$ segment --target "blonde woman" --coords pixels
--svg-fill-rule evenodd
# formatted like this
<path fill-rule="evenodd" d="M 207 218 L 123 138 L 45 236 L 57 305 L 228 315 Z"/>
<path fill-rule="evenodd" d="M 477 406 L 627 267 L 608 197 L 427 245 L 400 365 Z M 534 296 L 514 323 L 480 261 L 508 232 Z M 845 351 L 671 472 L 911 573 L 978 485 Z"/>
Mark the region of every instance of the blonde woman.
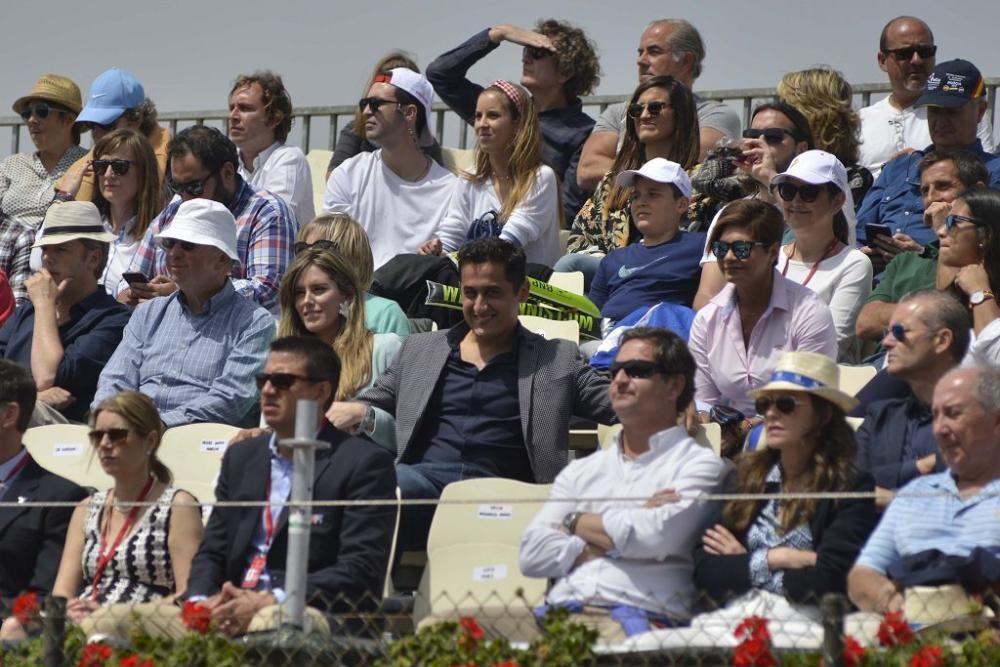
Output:
<path fill-rule="evenodd" d="M 410 333 L 409 320 L 403 310 L 395 301 L 370 294 L 374 278 L 374 261 L 370 243 L 363 227 L 349 216 L 342 214 L 326 214 L 315 218 L 300 228 L 295 245 L 296 254 L 313 247 L 330 249 L 345 259 L 357 275 L 359 287 L 364 295 L 365 319 L 368 329 L 374 333 L 394 333 L 404 340 Z"/>
<path fill-rule="evenodd" d="M 541 162 L 542 139 L 536 109 L 526 90 L 508 81 L 498 80 L 480 93 L 476 106 L 474 127 L 477 137 L 476 170 L 464 174 L 456 183 L 449 210 L 438 230 L 437 238 L 431 239 L 420 246 L 418 254 L 438 254 L 457 250 L 468 241 L 486 237 L 499 237 L 522 248 L 529 262 L 553 266 L 560 255 L 559 231 L 562 219 L 558 180 L 553 170 Z"/>

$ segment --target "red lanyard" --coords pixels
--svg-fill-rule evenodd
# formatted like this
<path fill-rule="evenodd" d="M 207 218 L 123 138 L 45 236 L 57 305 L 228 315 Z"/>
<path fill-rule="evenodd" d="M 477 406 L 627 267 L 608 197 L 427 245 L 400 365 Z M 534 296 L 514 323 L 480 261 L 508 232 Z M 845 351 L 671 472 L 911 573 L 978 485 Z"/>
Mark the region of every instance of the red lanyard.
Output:
<path fill-rule="evenodd" d="M 820 259 L 814 263 L 803 282 L 799 283 L 803 286 L 807 286 L 817 270 L 820 263 L 829 257 L 833 250 L 839 242 L 835 237 L 826 248 Z M 786 258 L 786 262 L 782 270 L 782 277 L 786 276 L 790 260 L 790 256 Z M 793 242 L 792 253 L 793 256 L 795 249 L 795 244 Z"/>
<path fill-rule="evenodd" d="M 23 449 L 20 455 L 20 459 L 13 467 L 4 479 L 0 483 L 0 488 L 3 488 L 24 468 L 28 461 L 29 456 L 27 450 Z"/>
<path fill-rule="evenodd" d="M 141 505 L 136 505 L 131 508 L 122 527 L 118 532 L 113 543 L 107 549 L 107 538 L 110 527 L 110 522 L 112 507 L 107 501 L 108 512 L 102 527 L 98 560 L 91 586 L 91 599 L 97 599 L 98 585 L 105 569 L 116 552 L 124 538 L 128 533 L 142 509 Z M 154 477 L 150 476 L 146 484 L 141 491 L 136 503 L 142 503 L 154 484 Z"/>
<path fill-rule="evenodd" d="M 264 521 L 265 535 L 264 552 L 269 551 L 275 530 L 274 522 L 271 510 L 270 502 L 271 484 L 271 478 L 269 472 L 265 489 L 265 499 L 268 504 L 264 508 Z"/>

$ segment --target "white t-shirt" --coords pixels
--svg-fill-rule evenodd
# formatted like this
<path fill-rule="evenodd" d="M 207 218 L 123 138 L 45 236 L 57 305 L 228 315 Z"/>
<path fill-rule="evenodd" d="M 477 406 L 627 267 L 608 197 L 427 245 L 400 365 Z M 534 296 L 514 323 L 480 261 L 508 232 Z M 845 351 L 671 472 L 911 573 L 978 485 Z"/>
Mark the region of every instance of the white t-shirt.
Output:
<path fill-rule="evenodd" d="M 891 105 L 888 96 L 868 107 L 862 108 L 859 112 L 861 123 L 860 137 L 861 141 L 859 163 L 870 170 L 873 176 L 877 178 L 884 164 L 904 148 L 922 150 L 932 143 L 928 129 L 926 107 L 908 107 L 900 111 Z M 987 113 L 978 125 L 977 136 L 986 152 L 994 152 L 994 143 Z"/>
<path fill-rule="evenodd" d="M 117 297 L 118 292 L 128 286 L 122 280 L 122 274 L 133 270 L 133 266 L 140 245 L 141 237 L 136 240 L 131 233 L 137 222 L 137 218 L 133 217 L 124 224 L 114 240 L 109 244 L 108 259 L 99 282 L 111 296 Z M 113 233 L 109 221 L 105 218 L 103 222 L 106 230 Z"/>
<path fill-rule="evenodd" d="M 238 171 L 243 178 L 257 189 L 263 189 L 280 198 L 290 207 L 296 218 L 298 228 L 312 220 L 315 215 L 311 172 L 304 153 L 297 147 L 275 142 L 263 151 L 254 159 L 252 173 L 246 169 L 240 156 Z"/>
<path fill-rule="evenodd" d="M 371 152 L 362 152 L 344 162 L 333 171 L 328 181 L 323 204 L 323 213 L 344 213 L 358 221 L 367 233 L 372 247 L 375 268 L 380 267 L 398 254 L 415 252 L 420 244 L 437 236 L 438 229 L 447 211 L 456 176 L 432 160 L 429 171 L 421 180 L 414 182 L 405 181 L 383 163 L 381 149 Z"/>
<path fill-rule="evenodd" d="M 535 183 L 503 225 L 500 237 L 522 247 L 529 262 L 542 264 L 551 267 L 561 255 L 559 239 L 559 212 L 558 181 L 553 170 L 544 164 L 536 170 Z M 446 252 L 457 250 L 466 242 L 469 229 L 474 221 L 491 211 L 499 215 L 502 205 L 491 180 L 475 182 L 459 177 L 455 184 L 448 212 L 440 227 L 438 235 Z"/>
<path fill-rule="evenodd" d="M 814 274 L 805 286 L 817 294 L 830 308 L 837 334 L 839 354 L 838 360 L 844 362 L 857 361 L 858 352 L 856 342 L 855 324 L 859 312 L 872 288 L 873 267 L 869 258 L 858 249 L 847 246 L 839 252 L 820 262 Z M 815 263 L 789 260 L 786 254 L 789 246 L 784 246 L 779 253 L 776 269 L 794 282 L 802 284 Z"/>

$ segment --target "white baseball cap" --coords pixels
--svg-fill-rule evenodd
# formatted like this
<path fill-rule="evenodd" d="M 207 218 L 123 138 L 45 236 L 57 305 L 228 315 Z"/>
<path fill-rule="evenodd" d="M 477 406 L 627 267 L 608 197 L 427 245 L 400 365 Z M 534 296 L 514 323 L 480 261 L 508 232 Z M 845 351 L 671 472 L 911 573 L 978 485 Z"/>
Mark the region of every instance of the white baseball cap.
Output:
<path fill-rule="evenodd" d="M 820 150 L 807 150 L 794 158 L 786 171 L 773 177 L 769 185 L 773 187 L 792 178 L 814 185 L 832 183 L 847 196 L 850 192 L 846 170 L 843 164 L 831 153 Z"/>
<path fill-rule="evenodd" d="M 659 183 L 675 185 L 681 192 L 684 197 L 690 198 L 692 191 L 690 179 L 681 165 L 663 158 L 655 158 L 648 161 L 638 170 L 626 170 L 618 174 L 617 179 L 618 186 L 629 187 L 633 185 L 637 177 L 643 177 Z"/>
<path fill-rule="evenodd" d="M 226 206 L 216 201 L 200 198 L 182 202 L 170 224 L 154 237 L 162 248 L 162 239 L 173 239 L 217 248 L 233 260 L 239 261 L 237 250 L 237 231 L 235 218 Z"/>
<path fill-rule="evenodd" d="M 434 94 L 433 88 L 427 79 L 422 75 L 404 67 L 399 67 L 389 70 L 387 83 L 407 92 L 417 99 L 423 107 L 425 112 L 425 126 L 421 129 L 419 140 L 421 146 L 431 146 L 434 142 L 434 138 L 429 129 L 432 119 L 432 106 Z"/>

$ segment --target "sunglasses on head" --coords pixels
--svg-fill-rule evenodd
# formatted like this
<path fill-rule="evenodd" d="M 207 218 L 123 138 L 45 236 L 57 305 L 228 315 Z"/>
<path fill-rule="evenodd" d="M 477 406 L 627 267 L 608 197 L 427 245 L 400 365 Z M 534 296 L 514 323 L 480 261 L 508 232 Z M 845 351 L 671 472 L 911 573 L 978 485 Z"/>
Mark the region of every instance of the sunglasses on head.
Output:
<path fill-rule="evenodd" d="M 891 56 L 898 61 L 910 61 L 915 53 L 925 60 L 934 57 L 937 51 L 937 45 L 918 45 L 884 50 L 883 53 Z"/>
<path fill-rule="evenodd" d="M 665 373 L 660 365 L 655 362 L 644 360 L 628 360 L 620 362 L 613 362 L 610 367 L 611 378 L 615 378 L 619 371 L 624 371 L 628 377 L 635 379 L 647 379 L 658 373 Z"/>
<path fill-rule="evenodd" d="M 180 183 L 175 181 L 168 168 L 166 181 L 169 188 L 172 192 L 178 195 L 190 194 L 193 197 L 201 197 L 204 192 L 206 183 L 218 173 L 218 170 L 212 172 L 203 178 L 185 183 Z"/>
<path fill-rule="evenodd" d="M 38 102 L 27 106 L 19 114 L 24 121 L 28 121 L 33 115 L 40 119 L 46 119 L 52 111 L 69 111 L 61 106 L 51 104 L 46 102 Z"/>
<path fill-rule="evenodd" d="M 954 234 L 962 228 L 957 226 L 960 223 L 969 223 L 977 227 L 983 226 L 981 221 L 977 218 L 953 214 L 951 214 L 945 217 L 946 228 L 949 234 Z"/>
<path fill-rule="evenodd" d="M 739 240 L 734 242 L 714 241 L 711 246 L 711 252 L 717 259 L 722 260 L 727 254 L 731 250 L 734 256 L 739 260 L 745 260 L 750 257 L 753 247 L 758 246 L 764 247 L 765 243 L 745 240 Z"/>
<path fill-rule="evenodd" d="M 162 238 L 157 240 L 159 244 L 164 250 L 168 251 L 172 250 L 175 246 L 179 246 L 183 250 L 189 252 L 195 248 L 196 244 L 188 241 L 185 241 L 172 238 Z"/>
<path fill-rule="evenodd" d="M 775 128 L 762 129 L 750 128 L 743 130 L 742 134 L 743 138 L 750 139 L 758 139 L 762 138 L 770 145 L 776 145 L 781 143 L 787 135 L 793 139 L 797 138 L 793 132 L 784 128 Z"/>
<path fill-rule="evenodd" d="M 648 112 L 650 116 L 658 116 L 663 110 L 672 108 L 671 104 L 661 101 L 653 101 L 645 104 L 637 103 L 629 105 L 627 112 L 630 117 L 634 118 L 638 118 L 642 116 L 644 110 Z"/>
<path fill-rule="evenodd" d="M 125 440 L 131 429 L 126 428 L 113 428 L 104 430 L 93 429 L 89 431 L 88 436 L 91 445 L 97 447 L 103 440 L 106 435 L 108 439 L 113 445 L 119 443 Z"/>
<path fill-rule="evenodd" d="M 389 104 L 399 104 L 398 100 L 390 100 L 377 97 L 366 97 L 359 100 L 358 104 L 359 108 L 359 111 L 363 112 L 367 107 L 371 108 L 373 113 L 377 112 L 382 105 Z"/>
<path fill-rule="evenodd" d="M 524 46 L 523 53 L 531 59 L 535 60 L 544 59 L 555 54 L 551 51 L 542 47 Z"/>
<path fill-rule="evenodd" d="M 262 390 L 269 381 L 271 385 L 275 390 L 283 391 L 290 389 L 297 381 L 316 382 L 313 378 L 290 373 L 276 372 L 278 373 L 258 373 L 255 377 L 256 383 L 258 390 Z"/>
<path fill-rule="evenodd" d="M 109 166 L 116 176 L 123 176 L 127 174 L 133 161 L 124 159 L 95 159 L 92 163 L 95 175 L 100 176 L 104 176 Z"/>
<path fill-rule="evenodd" d="M 311 249 L 334 251 L 336 251 L 338 247 L 336 242 L 328 240 L 322 239 L 310 244 L 305 242 L 299 241 L 294 244 L 294 253 L 297 255 Z"/>
<path fill-rule="evenodd" d="M 798 196 L 801 201 L 805 203 L 813 203 L 818 197 L 820 192 L 825 189 L 825 185 L 806 184 L 798 185 L 787 182 L 782 182 L 777 185 L 775 189 L 782 200 L 789 202 Z"/>
<path fill-rule="evenodd" d="M 758 415 L 765 415 L 772 405 L 780 412 L 787 415 L 792 414 L 801 402 L 791 395 L 781 395 L 776 397 L 762 396 L 756 399 L 755 404 L 755 409 Z"/>

